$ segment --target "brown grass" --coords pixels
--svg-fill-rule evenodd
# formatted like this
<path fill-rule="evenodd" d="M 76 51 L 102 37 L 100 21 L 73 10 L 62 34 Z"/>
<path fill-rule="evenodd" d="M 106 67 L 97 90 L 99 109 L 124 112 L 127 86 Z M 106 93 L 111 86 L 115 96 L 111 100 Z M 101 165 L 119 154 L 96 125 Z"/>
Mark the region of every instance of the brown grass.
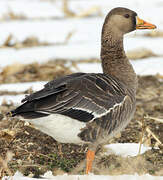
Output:
<path fill-rule="evenodd" d="M 143 36 L 147 37 L 151 37 L 156 38 L 157 37 L 162 38 L 163 36 L 163 31 L 152 30 L 154 31 L 150 31 L 147 33 L 143 34 Z"/>
<path fill-rule="evenodd" d="M 7 175 L 12 176 L 13 174 L 9 167 L 8 168 L 8 164 L 12 159 L 14 155 L 11 151 L 7 151 L 6 156 L 4 159 L 0 156 L 0 178 L 1 178 L 5 175 Z"/>
<path fill-rule="evenodd" d="M 108 156 L 110 157 L 106 156 L 102 157 L 97 164 L 98 169 L 100 169 L 100 171 L 96 170 L 97 172 L 95 173 L 102 175 L 116 175 L 129 174 L 133 174 L 138 173 L 136 174 L 142 175 L 150 172 L 148 171 L 153 168 L 152 164 L 146 160 L 146 158 L 142 155 L 134 157 L 127 157 L 125 158 L 120 156 L 112 155 Z"/>
<path fill-rule="evenodd" d="M 0 74 L 0 83 L 11 83 L 22 82 L 41 81 L 39 80 L 45 81 L 53 79 L 54 77 L 58 77 L 62 75 L 66 75 L 72 73 L 70 69 L 71 65 L 72 64 L 66 65 L 64 61 L 49 61 L 49 62 L 42 64 L 35 63 L 27 65 L 19 64 L 13 64 L 5 67 Z"/>
<path fill-rule="evenodd" d="M 9 9 L 7 13 L 3 15 L 1 19 L 2 21 L 13 20 L 25 20 L 28 18 L 23 14 L 17 14 L 10 9 Z"/>
<path fill-rule="evenodd" d="M 102 16 L 102 14 L 101 10 L 99 6 L 94 6 L 88 9 L 81 11 L 77 13 L 76 13 L 71 10 L 70 11 L 69 5 L 69 1 L 67 0 L 63 0 L 63 4 L 62 9 L 63 12 L 65 17 L 68 18 L 73 18 L 71 17 L 80 18 L 95 16 Z"/>
<path fill-rule="evenodd" d="M 15 40 L 15 37 L 11 34 L 8 36 L 4 42 L 0 47 L 1 48 L 13 48 L 17 49 L 24 48 L 32 47 L 47 46 L 61 45 L 65 45 L 68 44 L 69 41 L 73 35 L 74 35 L 75 31 L 71 31 L 69 32 L 68 32 L 66 36 L 64 41 L 63 42 L 55 43 L 51 43 L 44 41 L 45 42 L 40 41 L 37 37 L 33 36 L 28 37 L 24 40 L 23 41 L 19 41 Z"/>
<path fill-rule="evenodd" d="M 152 57 L 157 57 L 157 55 L 150 50 L 145 48 L 140 48 L 142 49 L 137 49 L 130 51 L 127 52 L 127 57 L 132 60 L 141 59 Z"/>

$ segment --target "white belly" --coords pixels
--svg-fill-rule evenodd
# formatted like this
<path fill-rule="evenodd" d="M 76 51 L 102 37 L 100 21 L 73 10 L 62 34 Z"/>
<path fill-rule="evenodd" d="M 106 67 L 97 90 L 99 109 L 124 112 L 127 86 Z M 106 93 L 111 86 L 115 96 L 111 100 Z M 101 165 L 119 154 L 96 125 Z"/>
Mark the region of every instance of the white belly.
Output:
<path fill-rule="evenodd" d="M 68 143 L 81 144 L 85 143 L 78 137 L 78 134 L 82 131 L 80 130 L 86 126 L 86 124 L 82 122 L 81 122 L 66 116 L 57 114 L 53 114 L 45 117 L 34 119 L 22 119 L 25 121 L 29 122 L 35 126 L 33 127 L 35 127 L 44 133 L 52 137 L 57 141 L 63 143 Z"/>

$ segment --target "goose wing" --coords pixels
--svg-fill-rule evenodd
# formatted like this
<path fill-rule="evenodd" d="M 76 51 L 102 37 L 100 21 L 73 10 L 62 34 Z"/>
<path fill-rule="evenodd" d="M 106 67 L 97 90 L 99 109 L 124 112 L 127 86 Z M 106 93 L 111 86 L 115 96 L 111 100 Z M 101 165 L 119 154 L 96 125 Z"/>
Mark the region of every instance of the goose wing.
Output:
<path fill-rule="evenodd" d="M 77 73 L 70 75 L 51 81 L 45 85 L 43 89 L 32 94 L 28 96 L 21 102 L 25 102 L 15 110 L 15 114 L 18 114 L 31 118 L 30 113 L 37 115 L 31 117 L 36 119 L 39 115 L 42 116 L 46 116 L 52 114 L 61 114 L 75 119 L 84 122 L 89 122 L 98 117 L 100 117 L 108 113 L 112 109 L 123 102 L 126 95 L 125 89 L 123 85 L 119 83 L 116 79 L 106 75 L 102 74 L 96 74 L 92 73 L 88 74 L 82 73 Z"/>

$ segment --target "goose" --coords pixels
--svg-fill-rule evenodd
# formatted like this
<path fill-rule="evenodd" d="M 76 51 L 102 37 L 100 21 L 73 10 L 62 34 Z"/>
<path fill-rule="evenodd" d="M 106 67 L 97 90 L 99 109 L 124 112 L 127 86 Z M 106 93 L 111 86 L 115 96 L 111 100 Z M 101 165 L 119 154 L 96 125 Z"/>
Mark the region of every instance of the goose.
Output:
<path fill-rule="evenodd" d="M 101 45 L 101 60 L 103 73 L 84 73 L 80 72 L 61 77 L 53 80 L 45 84 L 44 88 L 25 97 L 22 101 L 22 105 L 21 105 L 7 114 L 13 116 L 20 116 L 22 120 L 30 122 L 35 127 L 44 133 L 52 137 L 57 141 L 63 143 L 72 143 L 80 145 L 88 144 L 88 150 L 86 154 L 86 174 L 90 173 L 92 169 L 92 165 L 98 145 L 104 144 L 127 126 L 134 114 L 136 106 L 136 100 L 137 78 L 136 74 L 125 53 L 123 45 L 123 36 L 128 33 L 137 29 L 155 29 L 156 26 L 141 19 L 137 15 L 137 13 L 129 9 L 121 7 L 118 7 L 111 10 L 106 17 L 102 28 Z"/>

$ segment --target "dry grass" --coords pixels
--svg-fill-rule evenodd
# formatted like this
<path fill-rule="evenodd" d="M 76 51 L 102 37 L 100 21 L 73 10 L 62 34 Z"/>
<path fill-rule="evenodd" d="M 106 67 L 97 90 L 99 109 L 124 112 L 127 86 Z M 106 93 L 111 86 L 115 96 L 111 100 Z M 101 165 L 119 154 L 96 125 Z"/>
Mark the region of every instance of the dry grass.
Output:
<path fill-rule="evenodd" d="M 17 14 L 10 9 L 9 9 L 7 13 L 6 13 L 2 16 L 1 21 L 15 20 L 25 20 L 28 18 L 23 14 Z"/>
<path fill-rule="evenodd" d="M 143 34 L 143 36 L 147 37 L 151 37 L 156 38 L 157 37 L 162 38 L 163 36 L 163 31 L 152 30 L 154 31 L 150 31 L 147 33 Z"/>
<path fill-rule="evenodd" d="M 158 122 L 163 123 L 163 119 L 158 118 L 149 116 L 147 116 L 143 118 L 154 120 Z"/>
<path fill-rule="evenodd" d="M 98 16 L 102 16 L 101 8 L 98 6 L 92 6 L 92 7 L 79 13 L 77 16 L 77 17 L 81 18 L 85 17 Z"/>
<path fill-rule="evenodd" d="M 7 151 L 6 156 L 4 159 L 0 156 L 0 177 L 1 179 L 4 175 L 8 174 L 6 175 L 12 176 L 13 174 L 9 167 L 8 168 L 8 164 L 12 159 L 14 155 L 11 151 Z"/>
<path fill-rule="evenodd" d="M 14 36 L 10 34 L 6 39 L 3 44 L 0 48 L 7 48 L 5 47 L 13 48 L 17 49 L 30 47 L 41 46 L 47 46 L 54 45 L 54 44 L 46 42 L 41 42 L 38 38 L 33 36 L 29 37 L 28 37 L 23 41 L 22 42 L 15 40 Z"/>
<path fill-rule="evenodd" d="M 70 69 L 71 68 L 71 64 L 67 65 L 64 61 L 49 61 L 49 62 L 42 64 L 35 63 L 26 65 L 20 64 L 16 64 L 10 65 L 5 67 L 0 74 L 0 83 L 11 83 L 22 82 L 41 81 L 39 80 L 45 81 L 53 79 L 54 77 L 58 77 L 62 75 L 66 75 L 72 73 Z"/>
<path fill-rule="evenodd" d="M 142 127 L 143 131 L 145 131 L 148 133 L 147 138 L 148 141 L 151 136 L 156 140 L 156 145 L 155 143 L 154 147 L 162 146 L 163 144 L 159 139 L 156 134 L 152 132 L 148 126 L 143 127 L 143 123 L 139 121 L 138 120 L 138 124 L 142 126 L 143 128 Z M 143 137 L 143 136 L 142 136 L 140 144 L 143 144 L 143 140 L 142 142 Z M 148 144 L 148 145 L 152 145 L 150 144 L 152 143 Z M 144 142 L 146 141 L 147 142 L 145 139 Z M 143 133 L 144 136 L 144 132 Z"/>
<path fill-rule="evenodd" d="M 81 18 L 95 16 L 102 16 L 102 14 L 101 10 L 99 6 L 94 6 L 86 10 L 84 10 L 78 13 L 73 12 L 69 7 L 69 1 L 67 0 L 63 0 L 63 3 L 62 10 L 64 14 L 64 17 L 69 18 L 75 17 L 77 18 Z"/>
<path fill-rule="evenodd" d="M 142 175 L 147 173 L 148 174 L 150 169 L 154 168 L 153 167 L 151 163 L 147 161 L 145 157 L 142 155 L 141 155 L 134 157 L 126 157 L 126 158 L 119 156 L 113 155 L 108 156 L 110 157 L 106 156 L 102 157 L 97 164 L 97 167 L 96 174 L 105 175 L 118 175 L 129 174 L 133 174 L 138 173 L 136 174 Z M 98 170 L 99 169 L 101 170 Z"/>
<path fill-rule="evenodd" d="M 162 75 L 158 73 L 156 75 L 158 79 L 163 79 L 163 75 Z"/>
<path fill-rule="evenodd" d="M 157 57 L 157 55 L 150 50 L 145 48 L 140 48 L 142 49 L 137 49 L 130 51 L 127 52 L 127 57 L 132 60 L 141 59 L 152 57 Z"/>
<path fill-rule="evenodd" d="M 72 31 L 68 32 L 66 36 L 64 41 L 59 43 L 53 43 L 45 42 L 47 41 L 41 42 L 37 37 L 31 36 L 26 38 L 25 40 L 21 41 L 17 41 L 15 37 L 11 34 L 8 36 L 4 42 L 0 47 L 1 48 L 13 48 L 18 49 L 31 47 L 48 46 L 60 45 L 64 45 L 68 44 L 69 41 L 73 35 L 74 35 L 75 31 Z"/>
<path fill-rule="evenodd" d="M 62 10 L 64 13 L 65 17 L 72 17 L 76 16 L 74 12 L 71 11 L 68 5 L 68 1 L 67 0 L 63 0 L 63 5 Z"/>

